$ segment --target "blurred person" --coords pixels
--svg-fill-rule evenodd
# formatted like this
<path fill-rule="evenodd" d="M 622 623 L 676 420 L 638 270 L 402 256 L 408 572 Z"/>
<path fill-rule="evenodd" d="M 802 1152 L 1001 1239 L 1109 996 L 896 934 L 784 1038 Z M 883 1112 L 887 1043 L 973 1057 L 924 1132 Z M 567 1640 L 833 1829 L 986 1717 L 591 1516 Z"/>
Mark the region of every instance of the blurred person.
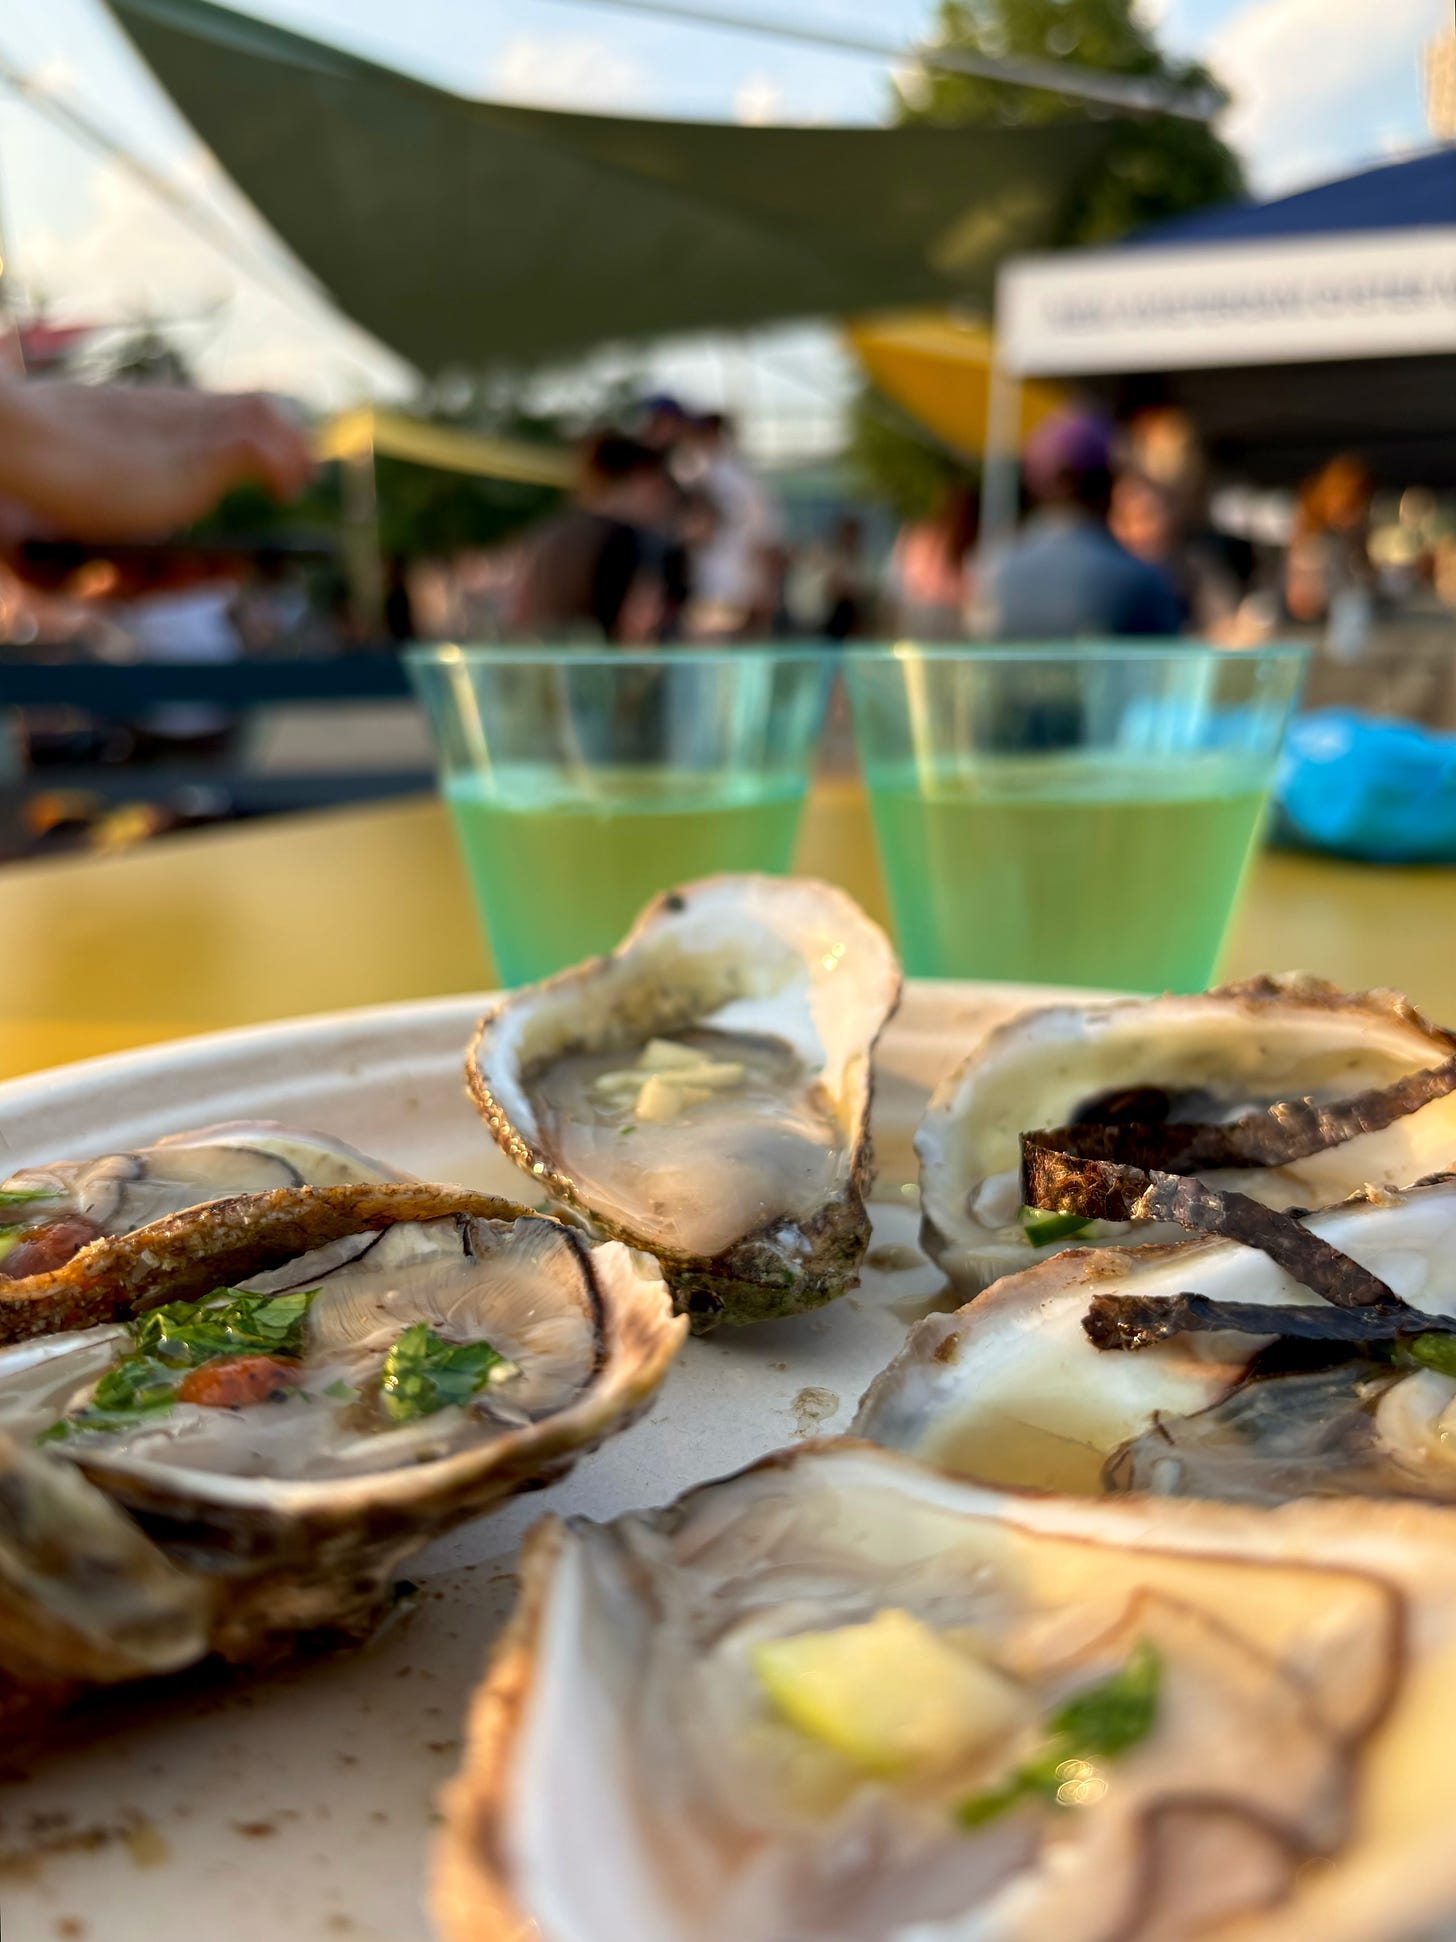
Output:
<path fill-rule="evenodd" d="M 840 643 L 867 633 L 873 598 L 865 558 L 865 535 L 863 519 L 847 512 L 835 521 L 828 544 L 824 611 L 819 632 L 826 639 Z"/>
<path fill-rule="evenodd" d="M 399 644 L 411 643 L 415 638 L 415 621 L 408 566 L 403 556 L 397 553 L 390 556 L 386 568 L 384 610 L 385 635 L 390 641 Z"/>
<path fill-rule="evenodd" d="M 1443 606 L 1456 612 L 1456 535 L 1448 535 L 1439 539 L 1434 546 L 1431 565 L 1433 586 L 1436 596 Z"/>
<path fill-rule="evenodd" d="M 233 605 L 233 619 L 248 653 L 273 654 L 296 645 L 306 634 L 311 616 L 309 589 L 301 573 L 278 546 L 265 546 L 258 551 L 251 574 L 246 578 Z"/>
<path fill-rule="evenodd" d="M 797 623 L 793 602 L 793 591 L 796 557 L 792 549 L 780 540 L 765 548 L 765 568 L 768 585 L 769 617 L 766 636 L 774 640 L 794 639 L 801 631 Z"/>
<path fill-rule="evenodd" d="M 679 495 L 660 452 L 619 432 L 604 432 L 591 439 L 582 453 L 572 501 L 525 537 L 522 569 L 510 615 L 514 626 L 538 637 L 636 642 L 658 638 L 666 609 L 663 560 L 679 509 Z"/>
<path fill-rule="evenodd" d="M 714 523 L 711 504 L 701 490 L 694 490 L 679 473 L 692 471 L 691 459 L 684 466 L 684 455 L 690 443 L 695 421 L 687 410 L 674 396 L 662 392 L 643 399 L 638 409 L 638 436 L 642 443 L 663 456 L 671 476 L 683 494 L 678 516 L 665 536 L 662 558 L 663 610 L 656 637 L 665 642 L 681 639 L 692 590 L 692 558 L 695 548 L 706 538 Z"/>
<path fill-rule="evenodd" d="M 1325 623 L 1328 644 L 1337 658 L 1357 658 L 1365 643 L 1372 615 L 1375 577 L 1367 548 L 1373 483 L 1367 467 L 1356 455 L 1347 453 L 1336 456 L 1303 483 L 1297 502 L 1284 575 L 1284 603 L 1290 619 L 1305 624 Z"/>
<path fill-rule="evenodd" d="M 1184 605 L 1189 626 L 1201 636 L 1224 646 L 1253 644 L 1244 604 L 1252 587 L 1255 565 L 1252 546 L 1215 527 L 1210 515 L 1207 465 L 1196 428 L 1183 410 L 1160 405 L 1135 414 L 1119 441 L 1127 463 L 1118 470 L 1110 518 L 1112 534 L 1131 552 L 1165 571 Z"/>
<path fill-rule="evenodd" d="M 1182 609 L 1184 624 L 1204 638 L 1225 645 L 1245 644 L 1245 625 L 1239 614 L 1248 578 L 1235 572 L 1222 537 L 1210 531 L 1189 533 L 1180 496 L 1167 487 L 1135 470 L 1117 474 L 1108 521 L 1111 533 L 1132 555 L 1159 569 L 1170 582 Z"/>
<path fill-rule="evenodd" d="M 693 421 L 691 415 L 676 398 L 668 394 L 654 394 L 642 400 L 638 410 L 639 426 L 636 434 L 642 443 L 670 458 L 691 432 Z"/>
<path fill-rule="evenodd" d="M 692 552 L 712 527 L 711 507 L 704 496 L 684 488 L 684 502 L 674 529 L 667 536 L 662 560 L 663 614 L 657 637 L 664 641 L 680 640 L 692 589 Z M 684 485 L 676 476 L 694 423 L 691 415 L 674 396 L 662 392 L 645 398 L 639 408 L 639 436 L 642 442 L 662 455 L 675 482 Z"/>
<path fill-rule="evenodd" d="M 1026 440 L 1023 474 L 1038 507 L 1020 534 L 990 568 L 986 596 L 988 632 L 1000 641 L 1172 636 L 1181 630 L 1184 610 L 1164 571 L 1132 554 L 1111 534 L 1107 523 L 1113 488 L 1111 432 L 1106 420 L 1091 412 L 1067 411 L 1045 418 Z"/>
<path fill-rule="evenodd" d="M 739 451 L 732 421 L 722 413 L 709 413 L 696 420 L 683 446 L 678 475 L 686 485 L 703 493 L 712 506 L 713 527 L 692 552 L 687 632 L 701 641 L 744 639 L 769 628 L 774 608 L 773 557 L 781 536 L 778 514 L 772 498 Z"/>
<path fill-rule="evenodd" d="M 271 401 L 259 395 L 208 393 L 166 386 L 125 387 L 0 378 L 0 538 L 11 544 L 48 533 L 89 542 L 162 537 L 205 516 L 229 490 L 245 484 L 260 484 L 282 500 L 298 496 L 314 470 L 305 436 Z"/>
<path fill-rule="evenodd" d="M 905 637 L 931 642 L 964 639 L 970 592 L 968 560 L 978 530 L 978 506 L 975 494 L 963 484 L 948 487 L 930 516 L 902 525 L 891 554 L 890 570 L 896 630 Z"/>
<path fill-rule="evenodd" d="M 1195 528 L 1205 517 L 1207 494 L 1207 468 L 1196 428 L 1183 410 L 1168 406 L 1156 406 L 1137 411 L 1123 428 L 1118 442 L 1129 469 L 1160 488 L 1168 496 L 1177 524 L 1186 531 Z"/>
<path fill-rule="evenodd" d="M 717 516 L 709 496 L 701 488 L 686 487 L 670 474 L 677 501 L 676 513 L 665 540 L 661 563 L 663 607 L 657 638 L 665 642 L 680 641 L 684 635 L 694 587 L 693 563 L 699 548 L 706 543 L 716 526 Z"/>
<path fill-rule="evenodd" d="M 157 559 L 148 573 L 140 564 L 132 583 L 151 581 L 129 599 L 115 603 L 113 615 L 129 639 L 133 656 L 142 662 L 225 665 L 243 657 L 243 641 L 236 610 L 244 567 L 239 557 L 220 550 L 202 552 L 186 560 Z M 179 701 L 159 704 L 132 725 L 138 756 L 210 756 L 226 753 L 233 741 L 238 719 L 226 708 L 210 702 Z"/>
<path fill-rule="evenodd" d="M 1166 567 L 1174 555 L 1179 535 L 1172 495 L 1166 488 L 1138 470 L 1119 472 L 1114 480 L 1108 519 L 1109 530 L 1123 547 L 1140 559 Z"/>

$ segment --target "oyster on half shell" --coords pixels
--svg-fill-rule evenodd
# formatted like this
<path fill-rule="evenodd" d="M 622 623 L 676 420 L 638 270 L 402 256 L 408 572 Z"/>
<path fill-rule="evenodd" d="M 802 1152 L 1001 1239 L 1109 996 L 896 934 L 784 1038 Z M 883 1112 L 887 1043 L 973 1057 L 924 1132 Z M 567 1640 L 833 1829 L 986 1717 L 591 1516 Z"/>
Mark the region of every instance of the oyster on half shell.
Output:
<path fill-rule="evenodd" d="M 878 1034 L 899 1000 L 900 972 L 887 938 L 841 890 L 816 882 L 760 876 L 723 876 L 684 886 L 652 903 L 616 952 L 509 995 L 485 1017 L 466 1061 L 471 1094 L 498 1144 L 547 1192 L 596 1231 L 655 1254 L 679 1304 L 698 1329 L 795 1313 L 833 1299 L 854 1283 L 869 1234 L 871 1056 Z"/>
<path fill-rule="evenodd" d="M 1145 1244 L 1181 1239 L 1178 1227 L 1100 1222 L 1036 1246 L 1023 1219 L 1018 1138 L 1036 1129 L 1094 1124 L 1219 1123 L 1294 1098 L 1325 1105 L 1442 1065 L 1456 1055 L 1456 1035 L 1433 1025 L 1392 990 L 1346 994 L 1311 976 L 1259 977 L 1193 996 L 1050 1007 L 1021 1014 L 994 1032 L 937 1087 L 917 1134 L 924 1246 L 965 1297 L 1070 1245 L 1122 1240 Z M 1212 1170 L 1202 1177 L 1277 1208 L 1332 1206 L 1367 1184 L 1402 1188 L 1456 1160 L 1456 1091 L 1448 1091 L 1381 1127 L 1278 1166 Z"/>
<path fill-rule="evenodd" d="M 485 1194 L 405 1183 L 277 1191 L 214 1202 L 90 1246 L 51 1274 L 0 1287 L 0 1314 L 18 1343 L 0 1353 L 0 1465 L 0 1700 L 175 1668 L 212 1651 L 234 1660 L 269 1657 L 309 1631 L 361 1632 L 379 1616 L 400 1562 L 435 1535 L 521 1489 L 546 1483 L 647 1408 L 684 1334 L 654 1261 L 615 1242 L 593 1246 L 577 1231 Z"/>
<path fill-rule="evenodd" d="M 56 1268 L 99 1237 L 121 1235 L 183 1209 L 227 1195 L 286 1187 L 338 1185 L 401 1180 L 407 1176 L 330 1135 L 295 1129 L 271 1121 L 233 1121 L 171 1135 L 146 1148 L 25 1168 L 0 1182 L 0 1283 Z"/>
<path fill-rule="evenodd" d="M 997 1284 L 956 1312 L 925 1317 L 863 1397 L 855 1433 L 984 1482 L 1092 1492 L 1138 1489 L 1266 1503 L 1303 1495 L 1418 1496 L 1456 1504 L 1456 1302 L 1456 1176 L 1443 1176 L 1398 1193 L 1375 1190 L 1303 1220 L 1302 1229 L 1376 1277 L 1407 1310 L 1388 1325 L 1358 1308 L 1334 1309 L 1258 1248 L 1219 1238 L 1146 1248 L 1071 1248 Z M 1088 1323 L 1121 1307 L 1138 1316 L 1144 1347 L 1096 1347 Z M 1157 1335 L 1189 1297 L 1215 1306 L 1206 1328 Z"/>
<path fill-rule="evenodd" d="M 445 1942 L 901 1942 L 1184 1942 L 1417 1942 L 1456 1917 L 1456 1871 L 1446 1775 L 1456 1720 L 1456 1563 L 1448 1513 L 1417 1504 L 1303 1502 L 1276 1509 L 997 1493 L 851 1442 L 773 1457 L 654 1514 L 540 1525 L 526 1546 L 520 1603 L 472 1709 L 464 1764 L 448 1791 L 433 1866 L 433 1905 Z"/>

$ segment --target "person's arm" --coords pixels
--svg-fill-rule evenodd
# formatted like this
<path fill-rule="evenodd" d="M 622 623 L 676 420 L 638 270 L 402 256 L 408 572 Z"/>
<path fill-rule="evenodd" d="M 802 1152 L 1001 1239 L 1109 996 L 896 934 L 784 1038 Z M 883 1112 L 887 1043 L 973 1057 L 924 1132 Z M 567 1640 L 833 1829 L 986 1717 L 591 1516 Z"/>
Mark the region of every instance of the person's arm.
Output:
<path fill-rule="evenodd" d="M 81 541 L 159 538 L 204 516 L 233 487 L 256 482 L 280 498 L 295 497 L 312 475 L 312 463 L 305 435 L 272 403 L 260 395 L 207 393 L 178 388 L 101 386 L 56 382 L 0 381 L 0 496 L 22 506 L 38 532 Z"/>

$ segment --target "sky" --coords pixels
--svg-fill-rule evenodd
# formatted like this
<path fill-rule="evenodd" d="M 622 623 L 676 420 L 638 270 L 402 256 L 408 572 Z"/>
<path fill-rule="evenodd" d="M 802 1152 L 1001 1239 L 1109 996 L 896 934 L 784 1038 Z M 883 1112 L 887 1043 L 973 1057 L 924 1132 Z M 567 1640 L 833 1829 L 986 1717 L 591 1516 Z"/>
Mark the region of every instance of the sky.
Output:
<path fill-rule="evenodd" d="M 409 369 L 337 314 L 294 267 L 157 87 L 99 0 L 6 0 L 0 15 L 0 59 L 61 100 L 84 108 L 143 162 L 181 189 L 233 240 L 228 250 L 200 237 L 127 173 L 0 86 L 0 227 L 16 280 L 60 317 L 170 319 L 208 382 L 292 391 L 321 406 L 409 393 Z M 247 10 L 401 67 L 464 94 L 605 112 L 762 122 L 873 123 L 885 117 L 891 79 L 883 62 L 619 13 L 594 0 L 307 0 L 248 0 Z M 1451 24 L 1451 0 L 1143 0 L 1166 45 L 1206 60 L 1234 96 L 1223 125 L 1260 193 L 1282 193 L 1421 146 L 1427 140 L 1420 58 L 1423 45 Z M 757 335 L 751 345 L 715 343 L 667 347 L 653 356 L 654 380 L 779 422 L 779 435 L 793 444 L 796 424 L 823 429 L 848 380 L 828 333 L 798 328 Z M 929 0 L 714 0 L 744 14 L 913 42 L 933 13 Z"/>

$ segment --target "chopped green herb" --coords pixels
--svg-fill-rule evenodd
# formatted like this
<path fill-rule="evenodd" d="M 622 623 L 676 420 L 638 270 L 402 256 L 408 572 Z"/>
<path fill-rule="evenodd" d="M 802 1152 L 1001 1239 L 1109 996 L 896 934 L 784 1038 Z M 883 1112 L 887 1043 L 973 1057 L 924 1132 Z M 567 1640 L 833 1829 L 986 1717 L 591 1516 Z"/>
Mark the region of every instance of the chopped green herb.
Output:
<path fill-rule="evenodd" d="M 1023 1206 L 1020 1212 L 1020 1221 L 1029 1244 L 1038 1247 L 1069 1237 L 1082 1231 L 1091 1224 L 1088 1219 L 1071 1214 L 1059 1213 Z"/>
<path fill-rule="evenodd" d="M 442 1339 L 423 1321 L 405 1329 L 385 1358 L 381 1376 L 381 1402 L 388 1416 L 400 1424 L 467 1401 L 488 1381 L 491 1371 L 502 1363 L 504 1358 L 485 1341 L 457 1344 Z"/>
<path fill-rule="evenodd" d="M 1077 1798 L 1065 1790 L 1092 1776 L 1094 1757 L 1113 1758 L 1144 1740 L 1156 1722 L 1161 1688 L 1161 1659 L 1147 1640 L 1139 1642 L 1119 1672 L 1071 1697 L 1049 1717 L 1044 1746 L 997 1787 L 963 1801 L 955 1809 L 955 1819 L 965 1828 L 980 1828 L 1024 1801 L 1039 1800 L 1055 1805 Z"/>
<path fill-rule="evenodd" d="M 168 1405 L 175 1400 L 180 1375 L 175 1368 L 148 1355 L 133 1354 L 124 1357 L 98 1381 L 91 1399 L 91 1406 L 104 1413 L 138 1412 Z"/>
<path fill-rule="evenodd" d="M 1048 1726 L 1054 1738 L 1075 1742 L 1075 1751 L 1069 1757 L 1116 1756 L 1146 1738 L 1156 1720 L 1161 1684 L 1161 1661 L 1154 1647 L 1140 1640 L 1121 1671 L 1071 1697 L 1053 1715 Z"/>
<path fill-rule="evenodd" d="M 317 1289 L 272 1296 L 221 1289 L 200 1301 L 172 1303 L 153 1309 L 127 1325 L 138 1350 L 178 1367 L 195 1367 L 221 1354 L 260 1353 L 295 1356 L 302 1348 L 305 1321 Z"/>
<path fill-rule="evenodd" d="M 59 1197 L 55 1191 L 50 1189 L 0 1189 L 0 1207 L 16 1205 L 37 1201 L 53 1200 Z"/>
<path fill-rule="evenodd" d="M 1406 1345 L 1410 1357 L 1421 1366 L 1447 1376 L 1456 1378 L 1456 1335 L 1440 1332 L 1427 1332 L 1413 1337 Z"/>
<path fill-rule="evenodd" d="M 125 1325 L 134 1346 L 100 1378 L 88 1404 L 44 1432 L 39 1440 L 58 1440 L 78 1430 L 114 1432 L 136 1425 L 138 1418 L 174 1404 L 183 1374 L 220 1358 L 259 1353 L 280 1357 L 297 1356 L 301 1350 L 306 1319 L 317 1289 L 274 1296 L 221 1289 L 197 1301 L 171 1303 L 148 1311 Z"/>
<path fill-rule="evenodd" d="M 148 1356 L 134 1354 L 124 1357 L 99 1380 L 89 1402 L 69 1416 L 50 1426 L 37 1440 L 41 1442 L 61 1440 L 78 1431 L 119 1432 L 164 1412 L 174 1405 L 181 1372 Z"/>
<path fill-rule="evenodd" d="M 354 1401 L 359 1393 L 355 1387 L 342 1379 L 338 1379 L 327 1386 L 322 1393 L 330 1399 L 343 1402 Z"/>
<path fill-rule="evenodd" d="M 1028 1768 L 1020 1768 L 1006 1781 L 997 1787 L 963 1801 L 955 1809 L 955 1819 L 961 1827 L 971 1830 L 986 1825 L 1041 1791 L 1028 1782 Z"/>
<path fill-rule="evenodd" d="M 140 1423 L 150 1423 L 167 1413 L 165 1407 L 157 1406 L 145 1411 L 108 1412 L 85 1407 L 72 1416 L 61 1419 L 39 1434 L 35 1440 L 38 1444 L 63 1441 L 83 1431 L 116 1434 L 136 1427 Z"/>

